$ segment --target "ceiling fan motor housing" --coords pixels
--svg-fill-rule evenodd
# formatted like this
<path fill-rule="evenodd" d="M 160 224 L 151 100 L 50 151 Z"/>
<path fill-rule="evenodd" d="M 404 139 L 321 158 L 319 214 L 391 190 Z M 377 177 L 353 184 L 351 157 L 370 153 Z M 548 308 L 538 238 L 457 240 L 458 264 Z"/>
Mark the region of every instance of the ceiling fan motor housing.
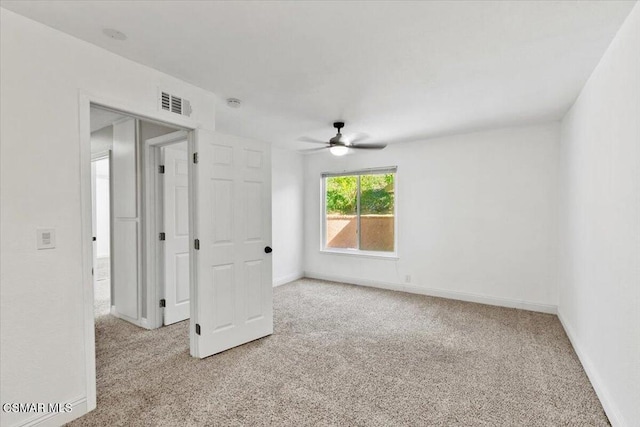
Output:
<path fill-rule="evenodd" d="M 338 132 L 337 132 L 336 136 L 330 139 L 329 143 L 331 146 L 336 145 L 343 145 L 345 144 L 341 141 L 342 137 L 341 130 L 344 126 L 344 122 L 334 122 L 333 124 L 334 128 L 336 128 Z"/>
<path fill-rule="evenodd" d="M 340 121 L 333 122 L 333 127 L 337 129 L 337 134 L 328 141 L 326 147 L 306 151 L 314 151 L 321 150 L 327 147 L 333 155 L 340 156 L 347 154 L 352 149 L 370 149 L 379 150 L 385 148 L 387 144 L 367 145 L 358 145 L 346 139 L 344 141 L 340 130 L 344 127 L 345 123 Z M 314 140 L 310 140 L 310 142 L 316 142 L 323 143 L 325 142 Z"/>

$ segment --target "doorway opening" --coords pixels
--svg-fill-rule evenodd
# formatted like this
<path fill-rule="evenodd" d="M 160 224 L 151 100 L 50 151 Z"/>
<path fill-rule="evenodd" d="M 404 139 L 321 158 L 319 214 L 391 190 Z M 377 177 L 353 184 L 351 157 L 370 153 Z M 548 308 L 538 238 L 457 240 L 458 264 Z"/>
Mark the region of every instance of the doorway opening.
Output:
<path fill-rule="evenodd" d="M 111 239 L 110 228 L 110 151 L 92 153 L 91 173 L 92 187 L 92 236 L 94 258 L 93 263 L 94 293 L 94 312 L 96 317 L 109 315 L 111 306 L 111 290 L 110 243 Z"/>
<path fill-rule="evenodd" d="M 100 318 L 123 326 L 130 331 L 145 333 L 127 323 L 152 330 L 174 321 L 163 316 L 172 296 L 176 312 L 188 312 L 189 352 L 193 357 L 204 358 L 273 333 L 271 245 L 271 164 L 269 144 L 217 133 L 191 120 L 147 111 L 146 115 L 125 113 L 126 106 L 106 107 L 107 101 L 99 102 L 82 93 L 80 99 L 81 183 L 82 205 L 83 265 L 85 305 L 85 353 L 87 380 L 87 406 L 91 411 L 97 404 L 96 386 L 101 375 L 96 370 L 96 348 L 100 342 L 100 322 L 94 315 L 93 261 L 91 215 L 92 187 L 90 181 L 90 147 L 95 131 L 110 126 L 111 138 L 107 140 L 109 155 L 109 213 L 110 313 Z M 175 248 L 168 252 L 163 248 L 169 227 L 175 227 Z M 166 172 L 172 158 L 176 172 L 174 184 L 165 182 L 160 171 Z M 188 217 L 188 257 L 178 241 L 185 233 L 184 217 Z M 187 144 L 187 187 L 180 180 L 184 170 L 181 164 Z M 117 114 L 100 127 L 92 122 L 105 113 Z M 175 281 L 172 291 L 165 289 L 167 269 Z M 174 196 L 173 214 L 165 196 L 165 190 Z M 177 201 L 184 200 L 187 193 L 188 209 L 182 209 Z M 188 266 L 189 280 L 184 280 L 185 262 Z"/>
<path fill-rule="evenodd" d="M 154 329 L 163 326 L 162 310 L 159 306 L 159 299 L 163 297 L 162 280 L 148 273 L 156 260 L 155 247 L 148 242 L 157 242 L 156 223 L 146 219 L 156 213 L 155 205 L 146 203 L 147 198 L 161 200 L 155 189 L 156 175 L 149 177 L 150 167 L 145 156 L 144 141 L 180 131 L 183 136 L 181 148 L 191 153 L 196 143 L 195 129 L 197 124 L 177 118 L 173 120 L 139 115 L 99 104 L 83 95 L 80 100 L 81 107 L 80 126 L 82 163 L 83 245 L 86 285 L 84 289 L 85 301 L 85 355 L 87 378 L 87 409 L 92 410 L 96 407 L 100 386 L 105 387 L 104 379 L 108 377 L 96 362 L 96 349 L 109 347 L 108 341 L 104 339 L 108 325 L 121 324 L 123 331 L 143 333 L 139 328 Z M 192 219 L 187 213 L 187 233 L 191 238 L 194 233 Z M 185 337 L 192 347 L 194 325 L 190 324 Z M 195 260 L 189 260 L 186 274 L 191 276 Z M 186 204 L 197 203 L 197 199 L 189 193 Z M 187 175 L 189 183 L 193 178 L 193 170 L 189 164 Z M 193 286 L 193 277 L 186 280 L 186 287 Z M 184 194 L 179 194 L 180 201 L 184 202 Z M 188 288 L 187 295 L 194 293 Z M 183 292 L 178 294 L 183 300 Z"/>
<path fill-rule="evenodd" d="M 92 105 L 90 109 L 91 179 L 94 312 L 96 320 L 104 316 L 112 316 L 144 328 L 153 329 L 162 326 L 162 311 L 156 312 L 159 302 L 172 301 L 172 308 L 178 307 L 187 315 L 173 316 L 171 323 L 189 318 L 189 254 L 188 240 L 189 232 L 188 197 L 187 132 L 178 128 Z M 166 215 L 172 222 L 169 235 L 170 250 L 174 253 L 174 263 L 157 275 L 148 275 L 148 259 L 157 259 L 156 254 L 149 254 L 148 239 L 159 234 L 148 227 L 145 219 L 148 211 L 152 213 L 156 210 L 155 205 L 145 203 L 146 199 L 157 200 L 163 203 L 157 226 L 163 226 L 162 220 Z M 171 181 L 165 186 L 164 180 L 152 176 L 155 185 L 151 185 L 145 173 L 148 167 L 145 157 L 145 141 L 156 139 L 179 131 L 183 138 L 170 146 L 162 147 L 159 154 L 174 162 L 185 161 L 166 170 Z M 165 285 L 173 286 L 170 298 L 164 298 Z M 171 192 L 166 196 L 159 192 L 165 187 Z M 166 272 L 172 275 L 168 280 L 165 276 Z M 157 265 L 165 266 L 161 259 Z"/>

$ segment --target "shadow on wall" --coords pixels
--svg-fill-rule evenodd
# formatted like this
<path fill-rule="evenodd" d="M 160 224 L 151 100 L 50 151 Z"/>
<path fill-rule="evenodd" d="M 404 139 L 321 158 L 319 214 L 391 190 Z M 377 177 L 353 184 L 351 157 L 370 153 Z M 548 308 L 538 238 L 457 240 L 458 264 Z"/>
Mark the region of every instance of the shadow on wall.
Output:
<path fill-rule="evenodd" d="M 394 215 L 361 215 L 361 234 L 360 249 L 372 251 L 387 251 L 392 252 L 394 249 Z M 344 248 L 353 249 L 358 248 L 357 243 L 357 216 L 353 215 L 327 215 L 327 248 Z"/>

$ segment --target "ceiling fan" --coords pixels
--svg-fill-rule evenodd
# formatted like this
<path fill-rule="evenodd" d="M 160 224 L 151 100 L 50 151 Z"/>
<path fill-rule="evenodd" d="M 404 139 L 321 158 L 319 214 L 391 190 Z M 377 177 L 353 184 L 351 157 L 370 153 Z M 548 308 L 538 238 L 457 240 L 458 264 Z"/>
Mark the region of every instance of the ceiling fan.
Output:
<path fill-rule="evenodd" d="M 386 148 L 386 144 L 370 144 L 364 145 L 357 142 L 364 138 L 360 137 L 353 140 L 349 140 L 341 133 L 341 129 L 345 126 L 344 122 L 334 122 L 333 127 L 337 129 L 337 134 L 327 142 L 308 138 L 300 138 L 301 141 L 308 142 L 326 144 L 325 147 L 299 151 L 306 152 L 320 151 L 327 149 L 335 156 L 343 156 L 353 149 L 359 149 L 378 150 Z"/>

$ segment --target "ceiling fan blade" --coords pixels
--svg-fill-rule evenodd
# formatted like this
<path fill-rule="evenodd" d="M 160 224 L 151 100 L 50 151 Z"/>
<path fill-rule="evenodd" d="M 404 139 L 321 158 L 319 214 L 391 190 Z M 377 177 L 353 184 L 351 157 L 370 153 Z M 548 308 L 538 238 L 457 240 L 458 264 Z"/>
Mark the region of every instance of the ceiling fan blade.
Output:
<path fill-rule="evenodd" d="M 296 140 L 302 142 L 316 143 L 327 144 L 327 141 L 323 141 L 316 139 L 308 137 L 301 137 Z"/>
<path fill-rule="evenodd" d="M 351 140 L 349 141 L 349 145 L 356 145 L 360 142 L 365 140 L 369 138 L 369 135 L 364 133 L 357 133 L 351 137 Z"/>
<path fill-rule="evenodd" d="M 388 145 L 384 144 L 379 144 L 375 145 L 371 144 L 373 145 L 355 145 L 349 146 L 349 148 L 358 149 L 364 149 L 379 150 L 383 149 Z"/>
<path fill-rule="evenodd" d="M 324 150 L 329 148 L 329 146 L 327 146 L 323 147 L 310 149 L 296 150 L 301 153 L 305 153 L 316 152 Z"/>

